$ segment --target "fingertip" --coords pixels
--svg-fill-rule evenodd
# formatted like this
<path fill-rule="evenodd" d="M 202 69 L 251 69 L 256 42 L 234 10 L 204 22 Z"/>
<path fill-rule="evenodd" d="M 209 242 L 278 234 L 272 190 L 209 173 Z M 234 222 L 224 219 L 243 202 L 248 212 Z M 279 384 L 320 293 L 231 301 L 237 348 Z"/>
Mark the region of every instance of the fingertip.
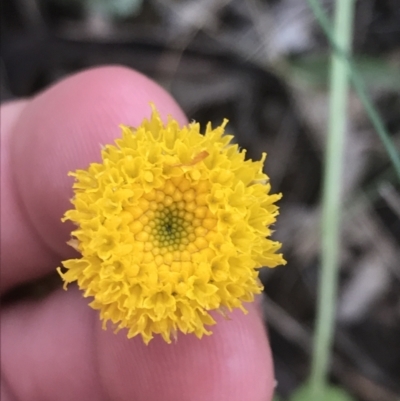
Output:
<path fill-rule="evenodd" d="M 92 162 L 100 161 L 101 145 L 113 143 L 115 139 L 120 136 L 120 123 L 135 126 L 139 125 L 143 119 L 151 115 L 151 101 L 155 104 L 164 120 L 170 114 L 181 123 L 185 123 L 186 119 L 181 109 L 169 94 L 153 81 L 141 74 L 125 67 L 110 66 L 91 69 L 69 77 L 51 87 L 30 101 L 23 109 L 19 115 L 10 140 L 10 162 L 13 175 L 13 183 L 26 218 L 26 224 L 34 228 L 30 232 L 34 242 L 27 245 L 40 253 L 49 251 L 63 258 L 72 257 L 74 251 L 66 245 L 72 226 L 60 222 L 61 217 L 70 206 L 69 200 L 72 196 L 72 187 L 73 179 L 67 175 L 69 171 L 85 168 Z M 18 261 L 22 271 L 26 271 L 29 278 L 46 273 L 55 267 L 47 264 L 33 265 L 30 257 L 25 262 Z M 21 248 L 27 244 L 18 236 L 18 232 L 13 234 L 14 249 Z M 12 273 L 15 268 L 14 258 L 12 254 L 6 267 Z M 35 253 L 26 248 L 24 254 Z M 15 275 L 22 276 L 16 267 Z M 7 227 L 11 230 L 12 222 Z"/>
<path fill-rule="evenodd" d="M 116 336 L 111 330 L 97 330 L 97 337 L 100 375 L 109 395 L 122 401 L 131 399 L 151 401 L 159 399 L 161 393 L 164 401 L 183 400 L 198 401 L 206 399 L 210 401 L 228 400 L 233 401 L 271 401 L 274 389 L 274 377 L 271 353 L 264 327 L 255 303 L 248 306 L 249 313 L 245 315 L 240 311 L 234 311 L 228 320 L 219 315 L 216 325 L 212 327 L 213 334 L 199 339 L 192 335 L 178 335 L 177 343 L 167 344 L 157 335 L 146 347 L 139 336 L 129 341 L 121 330 Z"/>
<path fill-rule="evenodd" d="M 233 312 L 228 320 L 220 316 L 211 336 L 198 339 L 192 335 L 179 335 L 176 343 L 167 344 L 159 337 L 154 338 L 147 347 L 139 336 L 128 340 L 124 331 L 114 334 L 112 328 L 102 330 L 98 313 L 87 306 L 89 300 L 84 298 L 76 286 L 71 286 L 67 292 L 59 289 L 44 299 L 15 304 L 2 311 L 2 326 L 1 347 L 5 351 L 2 357 L 2 372 L 7 380 L 13 393 L 18 399 L 47 400 L 66 400 L 77 399 L 82 400 L 157 401 L 161 398 L 165 401 L 222 401 L 271 401 L 274 388 L 274 377 L 270 350 L 262 322 L 254 304 L 248 306 L 249 313 L 245 315 L 240 311 Z"/>

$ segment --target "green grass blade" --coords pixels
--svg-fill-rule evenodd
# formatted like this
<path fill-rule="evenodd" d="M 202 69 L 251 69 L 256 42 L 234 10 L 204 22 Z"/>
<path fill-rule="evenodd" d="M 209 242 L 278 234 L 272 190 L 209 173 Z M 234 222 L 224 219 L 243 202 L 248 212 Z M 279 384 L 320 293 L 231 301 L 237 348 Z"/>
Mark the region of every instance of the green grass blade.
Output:
<path fill-rule="evenodd" d="M 397 176 L 400 181 L 400 153 L 393 143 L 378 113 L 369 98 L 362 80 L 354 64 L 343 49 L 338 43 L 334 37 L 330 22 L 320 4 L 318 0 L 307 0 L 309 5 L 313 12 L 315 17 L 323 30 L 336 54 L 342 58 L 342 59 L 348 66 L 351 82 L 366 112 L 384 147 L 395 170 Z M 341 2 L 347 0 L 336 0 L 339 6 Z"/>
<path fill-rule="evenodd" d="M 315 341 L 310 382 L 312 400 L 319 401 L 323 399 L 324 393 L 327 388 L 327 378 L 329 370 L 329 359 L 331 351 L 334 328 L 334 319 L 338 276 L 341 203 L 341 184 L 345 134 L 347 115 L 347 104 L 349 80 L 349 65 L 335 51 L 332 55 L 330 82 L 330 106 L 325 164 L 323 199 L 322 226 L 322 267 L 319 290 L 319 298 L 317 315 Z M 335 27 L 334 40 L 346 55 L 351 47 L 353 13 L 355 0 L 338 0 L 336 4 L 335 17 Z"/>

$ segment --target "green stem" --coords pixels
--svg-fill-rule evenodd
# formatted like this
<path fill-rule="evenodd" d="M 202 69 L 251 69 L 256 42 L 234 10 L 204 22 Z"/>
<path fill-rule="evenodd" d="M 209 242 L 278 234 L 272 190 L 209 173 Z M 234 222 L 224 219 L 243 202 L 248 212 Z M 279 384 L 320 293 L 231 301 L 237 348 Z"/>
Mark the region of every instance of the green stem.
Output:
<path fill-rule="evenodd" d="M 310 7 L 334 50 L 341 58 L 347 64 L 352 84 L 365 110 L 385 149 L 394 168 L 399 180 L 400 180 L 400 153 L 397 149 L 386 130 L 384 125 L 378 113 L 369 98 L 362 79 L 355 66 L 344 50 L 337 42 L 333 35 L 330 22 L 320 4 L 317 0 L 307 0 Z M 339 4 L 342 0 L 338 0 Z"/>
<path fill-rule="evenodd" d="M 313 400 L 322 400 L 326 388 L 329 369 L 329 358 L 332 346 L 339 261 L 340 236 L 341 198 L 341 186 L 344 145 L 347 115 L 347 103 L 349 80 L 349 66 L 344 59 L 334 52 L 332 55 L 330 81 L 330 109 L 326 152 L 323 195 L 322 228 L 322 269 L 319 290 L 319 298 L 317 314 L 315 341 L 310 381 L 311 387 L 311 395 Z M 354 10 L 354 0 L 338 0 L 336 4 L 334 41 L 347 56 L 351 46 L 353 14 Z"/>

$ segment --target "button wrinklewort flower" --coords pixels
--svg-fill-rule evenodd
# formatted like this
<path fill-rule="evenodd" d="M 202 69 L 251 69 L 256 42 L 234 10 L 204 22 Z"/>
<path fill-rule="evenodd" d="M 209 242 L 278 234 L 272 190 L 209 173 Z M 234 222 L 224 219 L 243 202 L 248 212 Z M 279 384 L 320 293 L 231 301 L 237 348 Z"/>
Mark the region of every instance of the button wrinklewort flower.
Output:
<path fill-rule="evenodd" d="M 85 170 L 79 170 L 70 174 L 75 177 L 73 205 L 74 209 L 67 211 L 63 220 L 70 220 L 78 226 L 72 233 L 73 239 L 68 243 L 81 253 L 82 258 L 63 261 L 64 269 L 57 269 L 66 284 L 76 281 L 86 297 L 94 297 L 89 306 L 99 310 L 104 328 L 110 319 L 117 329 L 127 328 L 129 338 L 140 334 L 146 344 L 152 339 L 154 334 L 161 334 L 165 341 L 176 338 L 177 332 L 193 333 L 199 338 L 211 332 L 205 327 L 216 323 L 209 312 L 215 310 L 225 315 L 234 308 L 245 310 L 242 303 L 253 301 L 255 295 L 263 290 L 258 278 L 258 269 L 263 266 L 274 267 L 285 262 L 281 254 L 276 254 L 281 244 L 268 238 L 271 234 L 270 225 L 275 222 L 278 211 L 275 202 L 281 198 L 281 194 L 271 194 L 267 176 L 262 172 L 265 153 L 260 161 L 245 160 L 245 151 L 231 143 L 232 136 L 224 135 L 225 120 L 220 127 L 214 129 L 208 123 L 204 136 L 200 132 L 200 126 L 196 122 L 182 128 L 171 117 L 165 126 L 154 106 L 152 116 L 137 128 L 122 126 L 122 138 L 116 140 L 116 146 L 108 145 L 102 149 L 102 163 L 93 163 Z"/>

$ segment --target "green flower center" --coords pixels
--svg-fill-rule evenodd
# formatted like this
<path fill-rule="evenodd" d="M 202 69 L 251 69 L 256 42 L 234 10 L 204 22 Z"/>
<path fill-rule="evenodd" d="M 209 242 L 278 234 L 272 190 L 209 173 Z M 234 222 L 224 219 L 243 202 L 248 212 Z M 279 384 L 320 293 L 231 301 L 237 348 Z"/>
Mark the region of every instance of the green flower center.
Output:
<path fill-rule="evenodd" d="M 190 222 L 193 218 L 193 214 L 175 208 L 168 207 L 164 208 L 161 208 L 154 213 L 153 224 L 151 224 L 153 227 L 150 234 L 150 240 L 153 235 L 153 243 L 154 245 L 156 240 L 159 248 L 166 248 L 171 251 L 174 250 L 178 250 L 180 245 L 184 245 L 188 243 L 188 236 L 193 231 Z"/>

